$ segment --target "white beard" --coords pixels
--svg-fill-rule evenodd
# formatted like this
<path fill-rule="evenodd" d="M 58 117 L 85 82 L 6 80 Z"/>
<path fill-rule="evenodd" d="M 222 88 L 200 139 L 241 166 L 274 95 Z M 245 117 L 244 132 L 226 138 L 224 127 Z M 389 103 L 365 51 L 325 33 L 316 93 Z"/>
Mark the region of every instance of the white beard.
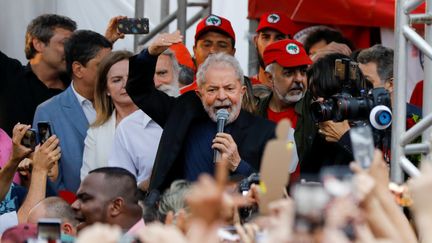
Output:
<path fill-rule="evenodd" d="M 157 89 L 165 93 L 170 96 L 174 97 L 178 97 L 180 94 L 180 90 L 178 86 L 179 85 L 173 85 L 161 84 Z"/>
<path fill-rule="evenodd" d="M 212 121 L 217 122 L 216 111 L 215 107 L 222 106 L 229 106 L 229 109 L 227 109 L 229 113 L 228 119 L 227 120 L 227 124 L 234 122 L 237 118 L 240 112 L 241 108 L 241 98 L 239 102 L 234 106 L 232 104 L 229 100 L 224 101 L 226 102 L 221 102 L 217 101 L 211 106 L 206 105 L 203 101 L 203 106 L 205 110 L 209 116 Z"/>
<path fill-rule="evenodd" d="M 295 91 L 290 91 L 284 95 L 282 95 L 276 87 L 275 85 L 274 87 L 274 92 L 280 100 L 286 104 L 292 104 L 298 102 L 304 96 L 304 92 L 300 91 L 301 90 Z M 300 84 L 300 87 L 304 90 L 303 86 L 304 85 Z M 298 94 L 291 94 L 291 92 L 295 92 Z M 300 93 L 297 93 L 298 92 Z"/>

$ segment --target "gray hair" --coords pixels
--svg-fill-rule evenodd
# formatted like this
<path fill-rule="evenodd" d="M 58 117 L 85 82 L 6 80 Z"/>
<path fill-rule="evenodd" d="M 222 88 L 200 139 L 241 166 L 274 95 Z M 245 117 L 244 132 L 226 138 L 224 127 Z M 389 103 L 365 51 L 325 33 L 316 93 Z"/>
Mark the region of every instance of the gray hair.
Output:
<path fill-rule="evenodd" d="M 274 63 L 272 63 L 268 64 L 265 68 L 265 71 L 269 73 L 274 74 Z"/>
<path fill-rule="evenodd" d="M 71 206 L 64 200 L 62 198 L 58 197 L 48 197 L 38 203 L 35 207 L 39 205 L 41 206 L 45 209 L 45 213 L 42 218 L 60 218 L 64 224 L 66 221 L 74 226 L 78 225 L 78 221 L 75 217 L 75 213 Z"/>
<path fill-rule="evenodd" d="M 236 76 L 239 81 L 240 81 L 241 85 L 244 85 L 244 75 L 240 65 L 236 58 L 228 54 L 222 53 L 217 53 L 219 54 L 215 54 L 208 56 L 204 63 L 199 67 L 196 77 L 196 81 L 199 88 L 200 87 L 207 82 L 205 75 L 210 67 L 216 66 L 223 67 L 232 67 L 235 71 Z"/>
<path fill-rule="evenodd" d="M 184 180 L 176 180 L 171 184 L 170 188 L 165 191 L 161 197 L 158 210 L 161 217 L 165 217 L 169 211 L 173 211 L 173 214 L 177 212 L 181 209 L 185 208 L 186 204 L 185 203 L 185 196 L 189 189 L 191 185 L 188 181 Z"/>
<path fill-rule="evenodd" d="M 369 48 L 363 50 L 358 54 L 357 60 L 359 63 L 366 64 L 371 62 L 376 63 L 377 67 L 377 71 L 380 78 L 382 82 L 389 79 L 393 77 L 393 60 L 394 54 L 393 49 L 385 47 L 379 44 L 377 44 Z"/>

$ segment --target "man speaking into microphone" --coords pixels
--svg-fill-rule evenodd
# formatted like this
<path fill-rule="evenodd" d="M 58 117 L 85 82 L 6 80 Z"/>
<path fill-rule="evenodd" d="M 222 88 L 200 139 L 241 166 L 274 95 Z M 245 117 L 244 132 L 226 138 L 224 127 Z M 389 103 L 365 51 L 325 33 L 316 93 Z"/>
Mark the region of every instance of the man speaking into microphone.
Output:
<path fill-rule="evenodd" d="M 155 88 L 152 79 L 157 56 L 161 53 L 171 44 L 181 41 L 179 33 L 172 34 L 162 34 L 145 50 L 130 59 L 129 70 L 129 78 L 126 89 L 135 104 L 147 114 L 164 129 L 161 138 L 150 180 L 150 190 L 155 189 L 162 191 L 170 185 L 172 181 L 179 179 L 196 180 L 201 173 L 213 174 L 215 170 L 214 155 L 214 150 L 218 151 L 222 159 L 226 160 L 231 174 L 246 176 L 258 171 L 266 142 L 275 137 L 275 124 L 265 119 L 253 115 L 241 109 L 242 98 L 246 90 L 244 83 L 243 73 L 238 62 L 234 57 L 222 53 L 210 55 L 199 68 L 196 78 L 198 87 L 197 91 L 190 91 L 176 98 L 168 96 Z M 217 124 L 217 113 L 223 109 L 228 113 L 223 131 L 218 133 Z"/>

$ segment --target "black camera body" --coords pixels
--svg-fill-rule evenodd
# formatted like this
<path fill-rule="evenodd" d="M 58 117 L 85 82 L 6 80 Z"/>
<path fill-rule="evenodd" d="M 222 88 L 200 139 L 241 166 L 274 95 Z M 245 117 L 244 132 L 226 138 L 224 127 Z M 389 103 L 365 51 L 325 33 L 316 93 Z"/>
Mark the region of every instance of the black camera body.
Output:
<path fill-rule="evenodd" d="M 312 117 L 315 122 L 321 122 L 331 120 L 338 122 L 345 120 L 355 121 L 362 120 L 369 120 L 372 126 L 377 129 L 382 130 L 390 126 L 392 119 L 390 94 L 383 88 L 374 88 L 367 91 L 366 89 L 355 92 L 354 83 L 357 82 L 358 76 L 358 64 L 347 59 L 337 59 L 335 62 L 335 74 L 338 79 L 342 79 L 343 85 L 342 92 L 336 94 L 324 101 L 311 103 L 311 109 Z M 360 95 L 355 97 L 352 93 L 359 93 Z"/>

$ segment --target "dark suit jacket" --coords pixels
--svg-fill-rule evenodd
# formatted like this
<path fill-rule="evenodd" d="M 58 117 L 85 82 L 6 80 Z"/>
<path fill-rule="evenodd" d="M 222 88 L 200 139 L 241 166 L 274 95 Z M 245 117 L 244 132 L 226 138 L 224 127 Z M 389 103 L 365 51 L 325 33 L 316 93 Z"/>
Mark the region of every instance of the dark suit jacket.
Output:
<path fill-rule="evenodd" d="M 184 178 L 183 145 L 189 130 L 194 126 L 198 120 L 209 117 L 204 109 L 201 101 L 195 92 L 188 92 L 177 98 L 171 97 L 162 92 L 155 89 L 154 85 L 153 78 L 157 57 L 149 55 L 146 49 L 144 51 L 130 59 L 129 70 L 129 79 L 126 88 L 128 93 L 137 106 L 147 114 L 164 129 L 161 138 L 152 173 L 150 184 L 150 190 L 157 189 L 161 191 L 169 186 L 173 180 Z M 245 111 L 241 111 L 239 116 L 233 124 L 232 136 L 236 143 L 242 160 L 247 161 L 258 172 L 260 163 L 264 148 L 268 140 L 275 137 L 275 124 L 265 119 L 257 117 Z"/>

